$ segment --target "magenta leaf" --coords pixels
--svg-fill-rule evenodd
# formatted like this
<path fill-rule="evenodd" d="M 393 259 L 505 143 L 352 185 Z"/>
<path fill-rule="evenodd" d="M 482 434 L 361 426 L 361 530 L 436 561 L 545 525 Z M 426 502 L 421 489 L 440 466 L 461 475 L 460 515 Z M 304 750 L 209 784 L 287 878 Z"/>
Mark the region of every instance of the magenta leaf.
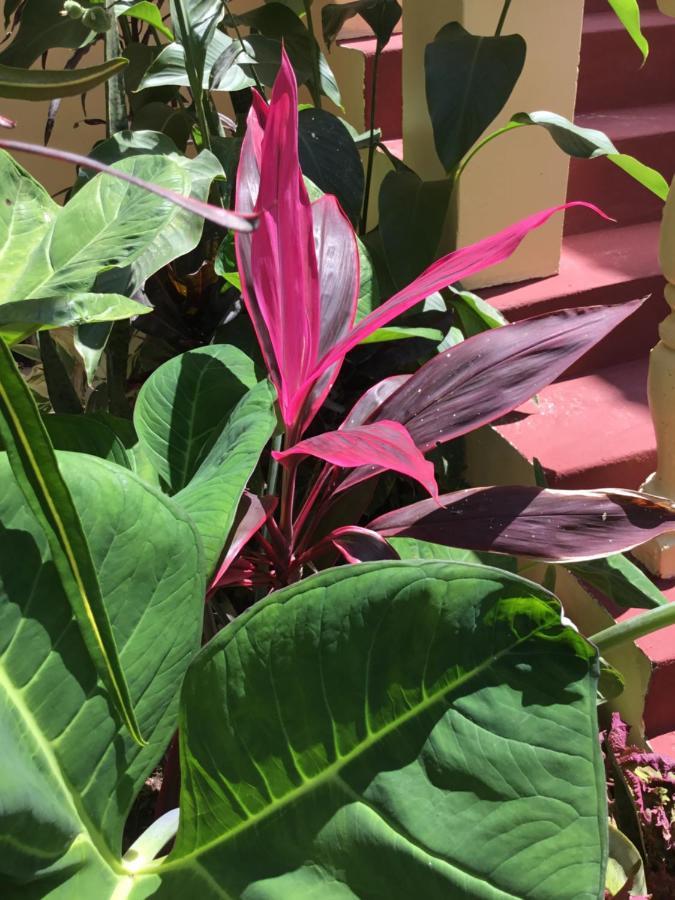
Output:
<path fill-rule="evenodd" d="M 537 213 L 520 221 L 498 233 L 452 253 L 432 265 L 410 285 L 395 295 L 359 323 L 348 336 L 333 347 L 331 351 L 322 358 L 311 377 L 315 379 L 330 366 L 343 359 L 346 354 L 368 336 L 432 294 L 456 282 L 505 260 L 516 250 L 524 238 L 533 230 L 543 225 L 557 212 L 576 206 L 587 207 L 603 217 L 608 218 L 601 210 L 591 204 L 580 202 L 574 202 Z"/>
<path fill-rule="evenodd" d="M 281 412 L 287 426 L 292 427 L 297 421 L 306 392 L 300 390 L 318 360 L 321 325 L 320 286 L 315 247 L 312 209 L 299 166 L 298 151 L 297 86 L 288 56 L 283 51 L 281 68 L 275 83 L 261 141 L 260 130 L 264 117 L 257 100 L 248 119 L 255 132 L 243 150 L 243 173 L 238 179 L 238 185 L 248 193 L 244 201 L 248 206 L 255 194 L 255 172 L 259 154 L 260 179 L 255 206 L 259 221 L 257 231 L 244 242 L 236 241 L 244 299 L 252 319 L 279 397 Z"/>
<path fill-rule="evenodd" d="M 334 530 L 322 543 L 331 543 L 341 554 L 347 563 L 354 564 L 364 562 L 383 560 L 396 560 L 400 559 L 399 555 L 393 547 L 379 534 L 368 529 L 355 526 L 348 526 Z"/>
<path fill-rule="evenodd" d="M 218 588 L 234 562 L 246 545 L 264 525 L 275 510 L 278 498 L 266 496 L 261 498 L 246 491 L 242 496 L 235 521 L 232 528 L 229 546 L 211 583 L 209 590 L 211 592 Z"/>
<path fill-rule="evenodd" d="M 400 536 L 478 551 L 488 551 L 527 556 L 550 562 L 569 562 L 600 557 L 628 550 L 666 532 L 675 530 L 675 504 L 666 500 L 629 491 L 613 490 L 563 491 L 517 486 L 474 488 L 442 496 L 436 501 L 425 501 L 385 514 L 369 524 L 369 528 L 387 537 Z"/>
<path fill-rule="evenodd" d="M 432 497 L 438 496 L 433 464 L 426 460 L 416 447 L 406 428 L 397 422 L 381 421 L 370 425 L 348 428 L 315 436 L 302 441 L 286 451 L 273 453 L 274 458 L 286 465 L 299 457 L 310 456 L 321 459 L 334 465 L 347 468 L 376 465 L 410 477 L 422 484 Z"/>
<path fill-rule="evenodd" d="M 41 156 L 76 165 L 112 176 L 168 200 L 176 205 L 221 227 L 237 231 L 251 232 L 255 227 L 255 214 L 240 214 L 205 202 L 190 198 L 143 180 L 135 176 L 91 158 L 67 151 L 13 140 L 0 139 L 0 148 Z"/>

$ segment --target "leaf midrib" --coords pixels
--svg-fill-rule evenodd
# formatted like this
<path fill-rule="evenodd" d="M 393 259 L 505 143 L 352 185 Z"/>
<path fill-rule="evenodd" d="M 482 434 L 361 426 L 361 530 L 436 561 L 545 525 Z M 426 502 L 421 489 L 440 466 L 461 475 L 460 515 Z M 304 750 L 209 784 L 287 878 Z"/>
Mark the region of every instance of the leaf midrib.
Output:
<path fill-rule="evenodd" d="M 339 757 L 318 775 L 305 781 L 299 786 L 273 802 L 258 813 L 242 821 L 220 837 L 202 844 L 199 848 L 168 862 L 158 862 L 138 871 L 137 874 L 154 874 L 180 868 L 184 865 L 198 859 L 205 853 L 212 849 L 226 844 L 247 829 L 257 827 L 260 823 L 301 797 L 305 794 L 318 788 L 338 775 L 348 765 L 381 741 L 418 716 L 423 714 L 456 690 L 471 680 L 489 669 L 503 658 L 547 628 L 546 624 L 535 629 L 506 648 L 430 695 L 423 690 L 423 701 L 387 724 L 377 732 L 372 733 L 346 754 Z"/>
<path fill-rule="evenodd" d="M 107 846 L 102 835 L 96 828 L 82 804 L 74 787 L 65 776 L 49 742 L 44 735 L 40 726 L 7 672 L 4 663 L 0 661 L 0 684 L 25 726 L 35 745 L 41 752 L 51 774 L 69 805 L 76 820 L 81 826 L 79 834 L 84 841 L 89 844 L 104 863 L 116 874 L 126 874 Z"/>

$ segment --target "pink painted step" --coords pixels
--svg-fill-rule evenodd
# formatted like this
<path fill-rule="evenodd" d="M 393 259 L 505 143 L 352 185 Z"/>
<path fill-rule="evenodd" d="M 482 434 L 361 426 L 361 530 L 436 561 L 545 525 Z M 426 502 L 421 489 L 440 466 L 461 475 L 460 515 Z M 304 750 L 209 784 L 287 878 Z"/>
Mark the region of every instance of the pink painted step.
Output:
<path fill-rule="evenodd" d="M 656 751 L 665 755 L 675 758 L 675 680 L 675 625 L 636 640 L 637 644 L 651 662 L 652 672 L 644 713 L 645 734 Z M 618 622 L 628 621 L 640 614 L 641 610 L 621 610 L 615 607 L 608 601 L 603 602 Z M 675 602 L 675 580 L 665 581 L 654 581 L 670 602 Z"/>
<path fill-rule="evenodd" d="M 528 461 L 538 458 L 544 468 L 550 485 L 559 488 L 581 489 L 617 486 L 635 488 L 654 470 L 656 461 L 655 442 L 646 394 L 648 359 L 642 358 L 612 366 L 581 377 L 558 382 L 540 392 L 535 412 L 525 414 L 515 413 L 507 424 L 497 426 L 498 433 Z"/>
<path fill-rule="evenodd" d="M 675 172 L 675 78 L 671 93 L 674 102 L 633 108 L 611 109 L 576 116 L 576 122 L 583 127 L 597 129 L 606 133 L 621 152 L 634 156 L 643 163 L 656 169 L 670 182 Z M 663 201 L 605 158 L 593 159 L 572 159 L 570 168 L 568 198 L 589 200 L 595 203 L 622 225 L 626 225 L 657 220 L 661 214 Z M 571 234 L 602 227 L 612 227 L 611 223 L 597 222 L 590 217 L 571 215 L 566 220 L 565 234 Z M 673 60 L 675 63 L 675 32 L 673 32 Z"/>
<path fill-rule="evenodd" d="M 656 9 L 645 9 L 641 16 L 643 31 L 650 44 L 650 55 L 645 65 L 641 68 L 641 56 L 612 10 L 587 14 L 584 19 L 577 104 L 577 113 L 590 112 L 609 107 L 637 107 L 647 100 L 653 104 L 666 103 L 673 99 L 673 81 L 672 74 L 675 43 L 675 19 L 666 17 Z"/>
<path fill-rule="evenodd" d="M 629 360 L 646 355 L 658 340 L 658 324 L 667 315 L 667 307 L 663 298 L 664 281 L 660 271 L 657 255 L 659 224 L 655 222 L 621 228 L 605 229 L 566 237 L 563 243 L 559 274 L 548 278 L 490 289 L 480 293 L 502 312 L 510 322 L 571 307 L 620 303 L 651 295 L 642 308 L 569 370 L 566 377 L 587 374 L 597 367 L 605 367 L 620 360 Z M 583 210 L 570 210 L 568 216 L 588 220 L 597 220 L 596 216 Z"/>

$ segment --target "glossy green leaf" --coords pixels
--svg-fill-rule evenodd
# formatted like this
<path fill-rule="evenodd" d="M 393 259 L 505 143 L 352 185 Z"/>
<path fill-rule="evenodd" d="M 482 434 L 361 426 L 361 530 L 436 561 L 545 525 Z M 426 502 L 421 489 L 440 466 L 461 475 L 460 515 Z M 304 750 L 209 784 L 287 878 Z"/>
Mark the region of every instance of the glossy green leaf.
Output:
<path fill-rule="evenodd" d="M 71 495 L 60 471 L 51 443 L 29 390 L 17 368 L 5 343 L 0 339 L 0 435 L 8 455 L 12 473 L 33 515 L 46 537 L 57 573 L 90 656 L 108 690 L 117 713 L 139 745 L 144 743 L 135 714 L 128 686 L 105 605 L 84 529 Z"/>
<path fill-rule="evenodd" d="M 603 595 L 622 608 L 642 608 L 647 609 L 668 605 L 669 601 L 646 574 L 623 554 L 617 554 L 603 558 L 566 566 L 575 576 L 601 591 Z"/>
<path fill-rule="evenodd" d="M 486 330 L 501 327 L 508 323 L 502 313 L 472 292 L 451 288 L 452 303 L 462 327 L 462 331 L 465 337 L 469 337 Z"/>
<path fill-rule="evenodd" d="M 247 54 L 238 57 L 238 61 L 217 77 L 213 78 L 214 69 L 219 59 L 235 45 L 235 40 L 222 32 L 216 31 L 206 49 L 202 79 L 202 88 L 214 91 L 235 91 L 254 86 L 256 81 L 242 65 L 254 62 L 254 41 L 245 39 Z M 170 85 L 179 86 L 189 86 L 189 78 L 186 66 L 185 50 L 180 43 L 175 42 L 166 46 L 148 68 L 139 86 L 139 90 Z"/>
<path fill-rule="evenodd" d="M 234 409 L 225 426 L 187 486 L 174 496 L 175 502 L 188 512 L 197 527 L 204 545 L 206 574 L 211 575 L 224 548 L 234 520 L 240 499 L 259 461 L 262 452 L 276 428 L 277 420 L 275 409 L 276 393 L 268 381 L 263 381 L 246 394 Z"/>
<path fill-rule="evenodd" d="M 93 178 L 63 207 L 59 207 L 30 175 L 5 152 L 0 152 L 0 181 L 4 202 L 0 204 L 0 305 L 25 301 L 41 301 L 29 312 L 27 303 L 12 309 L 19 322 L 35 322 L 41 326 L 103 321 L 143 313 L 143 306 L 118 295 L 133 293 L 151 273 L 196 245 L 203 229 L 203 220 L 162 197 L 102 174 Z M 140 155 L 117 163 L 118 168 L 176 192 L 202 200 L 206 198 L 213 179 L 223 171 L 214 156 L 204 152 L 192 161 L 179 156 Z M 0 323 L 9 321 L 0 311 Z M 94 288 L 102 297 L 92 294 Z"/>
<path fill-rule="evenodd" d="M 608 0 L 608 2 L 642 54 L 643 62 L 647 59 L 649 51 L 649 45 L 641 30 L 640 13 L 640 8 L 637 0 Z"/>
<path fill-rule="evenodd" d="M 16 68 L 0 64 L 0 98 L 40 101 L 80 95 L 101 84 L 126 67 L 127 59 L 119 58 L 89 68 L 56 70 Z"/>
<path fill-rule="evenodd" d="M 146 23 L 172 41 L 174 37 L 170 29 L 164 24 L 160 10 L 156 5 L 148 0 L 141 0 L 141 2 L 135 3 L 123 12 L 123 15 L 129 17 L 137 19 Z"/>
<path fill-rule="evenodd" d="M 224 5 L 221 0 L 170 0 L 171 18 L 177 39 L 182 46 L 185 56 L 185 65 L 191 90 L 195 97 L 199 95 L 203 83 L 207 48 L 213 39 L 218 25 L 224 14 Z"/>
<path fill-rule="evenodd" d="M 530 113 L 518 113 L 512 117 L 511 123 L 518 125 L 538 125 L 546 129 L 559 147 L 570 156 L 591 159 L 605 157 L 663 200 L 667 198 L 669 186 L 664 177 L 657 171 L 629 155 L 620 153 L 608 136 L 599 130 L 584 128 L 555 113 L 544 111 L 537 111 Z"/>
<path fill-rule="evenodd" d="M 605 786 L 595 711 L 597 668 L 596 652 L 577 632 L 561 627 L 559 605 L 539 587 L 502 571 L 452 563 L 417 561 L 336 568 L 268 597 L 218 635 L 197 657 L 184 682 L 180 733 L 183 770 L 180 829 L 169 860 L 152 868 L 170 899 L 197 885 L 206 898 L 372 897 L 471 900 L 600 898 L 604 887 L 607 840 Z"/>
<path fill-rule="evenodd" d="M 139 748 L 116 722 L 114 710 L 90 660 L 57 577 L 44 534 L 12 478 L 6 458 L 0 458 L 0 523 L 0 729 L 2 733 L 3 763 L 0 779 L 0 876 L 3 900 L 45 900 L 49 898 L 138 898 L 149 894 L 132 892 L 131 879 L 125 878 L 119 854 L 126 817 L 133 801 L 160 758 L 176 728 L 179 688 L 186 668 L 200 644 L 204 586 L 198 537 L 187 517 L 130 472 L 91 456 L 59 454 L 59 464 L 82 520 L 142 733 L 148 737 L 148 747 Z"/>
<path fill-rule="evenodd" d="M 179 491 L 189 484 L 224 428 L 235 406 L 258 381 L 253 361 L 237 348 L 229 345 L 215 344 L 189 351 L 170 360 L 158 368 L 144 384 L 138 396 L 134 412 L 134 422 L 138 436 L 148 458 L 171 492 Z"/>
<path fill-rule="evenodd" d="M 472 35 L 456 22 L 451 22 L 439 31 L 434 40 L 427 48 L 425 61 L 427 98 L 438 155 L 447 172 L 452 172 L 484 131 L 502 110 L 521 74 L 526 56 L 525 40 L 519 35 L 506 35 L 491 37 Z"/>

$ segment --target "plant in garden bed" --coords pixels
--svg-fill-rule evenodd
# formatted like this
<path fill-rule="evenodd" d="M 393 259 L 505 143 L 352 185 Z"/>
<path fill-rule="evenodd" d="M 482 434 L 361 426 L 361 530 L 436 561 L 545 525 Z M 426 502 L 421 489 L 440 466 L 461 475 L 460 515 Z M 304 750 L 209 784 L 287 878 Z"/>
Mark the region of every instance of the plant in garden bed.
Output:
<path fill-rule="evenodd" d="M 244 294 L 272 382 L 260 381 L 254 363 L 235 347 L 217 344 L 181 355 L 157 370 L 138 395 L 134 434 L 120 430 L 115 463 L 88 453 L 53 452 L 42 422 L 6 348 L 2 354 L 3 492 L 0 517 L 5 536 L 0 546 L 2 729 L 11 775 L 2 782 L 4 834 L 0 876 L 5 896 L 181 896 L 192 887 L 206 896 L 285 898 L 310 891 L 320 896 L 495 896 L 601 897 L 607 853 L 606 807 L 596 720 L 597 651 L 561 621 L 557 601 L 543 589 L 454 546 L 570 561 L 622 550 L 673 526 L 675 512 L 669 503 L 627 492 L 560 492 L 526 488 L 482 488 L 439 497 L 427 449 L 504 414 L 541 388 L 637 306 L 574 310 L 481 334 L 434 358 L 411 377 L 397 377 L 366 392 L 336 432 L 305 435 L 351 347 L 439 287 L 506 256 L 549 211 L 445 258 L 374 312 L 355 322 L 359 286 L 358 249 L 351 227 L 332 197 L 309 202 L 296 155 L 295 77 L 285 61 L 268 108 L 255 98 L 238 173 L 238 208 L 259 226 L 235 237 Z M 132 800 L 178 727 L 182 777 L 180 809 L 157 821 L 121 856 L 121 832 Z M 433 498 L 367 522 L 367 489 L 385 468 L 416 479 Z M 286 583 L 217 633 L 200 652 L 204 596 L 224 620 L 229 611 L 214 590 L 227 583 L 252 589 L 250 600 Z M 306 574 L 331 562 L 333 550 L 350 560 L 389 559 Z M 311 458 L 323 463 L 312 479 L 305 471 Z M 284 437 L 280 450 L 266 450 L 276 432 Z M 155 858 L 175 835 L 169 857 Z"/>
<path fill-rule="evenodd" d="M 224 200 L 221 165 L 207 148 L 190 161 L 145 135 L 155 149 L 109 167 L 127 138 L 99 150 L 99 160 L 70 159 L 98 170 L 61 209 L 5 154 L 3 266 L 0 356 L 0 529 L 0 731 L 6 766 L 0 781 L 0 888 L 6 897 L 182 897 L 191 889 L 206 897 L 516 897 L 602 897 L 609 844 L 603 766 L 597 736 L 598 649 L 561 621 L 559 603 L 548 591 L 514 574 L 511 552 L 570 565 L 633 605 L 657 606 L 663 601 L 619 552 L 673 527 L 675 510 L 667 501 L 623 491 L 565 492 L 523 487 L 483 487 L 441 494 L 430 451 L 511 411 L 544 387 L 640 305 L 567 311 L 482 333 L 435 355 L 413 374 L 396 374 L 360 393 L 349 412 L 330 408 L 347 355 L 438 290 L 505 258 L 556 210 L 545 211 L 433 264 L 374 309 L 365 309 L 369 262 L 337 200 L 306 186 L 299 163 L 296 77 L 285 55 L 269 105 L 254 93 L 236 181 L 236 214 Z M 102 344 L 85 328 L 106 323 L 150 308 L 140 290 L 179 253 L 202 253 L 201 223 L 190 211 L 236 231 L 237 275 L 268 377 L 225 328 L 225 340 L 175 355 L 144 381 L 130 422 L 105 411 L 83 415 L 49 327 L 77 323 L 80 352 L 95 375 Z M 173 26 L 180 39 L 151 76 L 173 78 L 181 53 L 203 141 L 220 153 L 208 90 L 234 60 L 202 56 L 220 34 L 213 5 L 175 2 Z M 181 772 L 180 801 L 126 847 L 121 844 L 130 807 L 177 731 Z M 40 352 L 62 413 L 41 416 L 11 356 L 35 352 L 29 338 L 39 329 Z M 596 637 L 599 650 L 673 619 L 665 606 Z M 410 480 L 416 501 L 398 510 L 383 490 L 375 518 L 371 498 L 388 471 Z M 116 348 L 108 348 L 108 396 L 126 387 Z M 312 52 L 307 77 L 318 101 L 322 60 Z M 250 19 L 268 29 L 271 12 Z M 154 182 L 154 195 L 140 192 L 142 180 Z M 87 241 L 74 240 L 84 219 Z"/>

